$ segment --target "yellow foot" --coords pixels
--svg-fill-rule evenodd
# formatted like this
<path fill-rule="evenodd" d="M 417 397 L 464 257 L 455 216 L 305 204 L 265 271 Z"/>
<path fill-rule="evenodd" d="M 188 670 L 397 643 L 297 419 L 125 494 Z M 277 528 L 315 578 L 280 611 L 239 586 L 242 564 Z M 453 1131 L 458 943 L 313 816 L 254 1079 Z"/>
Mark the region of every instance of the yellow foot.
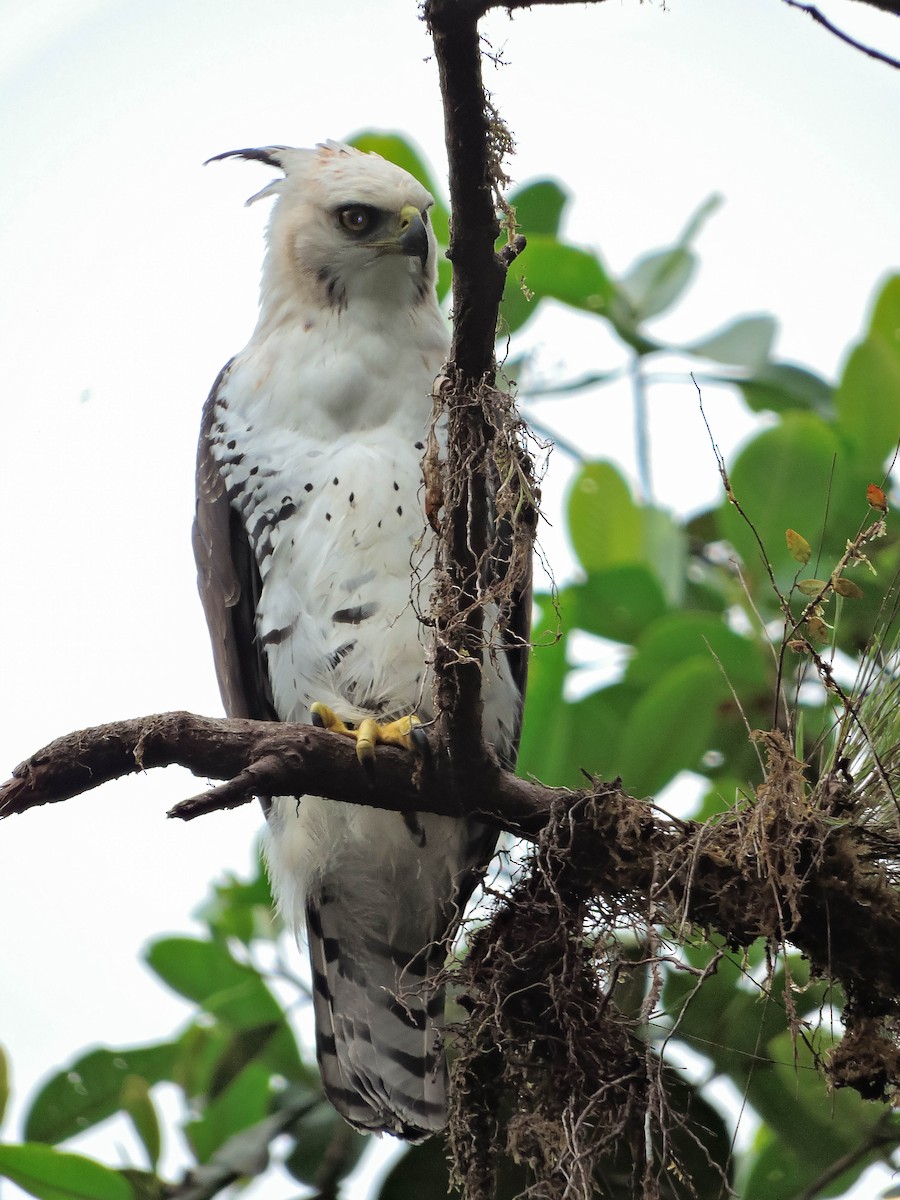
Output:
<path fill-rule="evenodd" d="M 427 740 L 418 717 L 411 714 L 390 722 L 380 723 L 373 718 L 364 718 L 357 727 L 350 727 L 338 717 L 331 708 L 321 702 L 314 702 L 310 709 L 312 723 L 318 727 L 354 738 L 357 743 L 357 757 L 363 766 L 370 769 L 375 765 L 375 747 L 378 743 L 397 746 L 420 754 L 427 748 Z"/>

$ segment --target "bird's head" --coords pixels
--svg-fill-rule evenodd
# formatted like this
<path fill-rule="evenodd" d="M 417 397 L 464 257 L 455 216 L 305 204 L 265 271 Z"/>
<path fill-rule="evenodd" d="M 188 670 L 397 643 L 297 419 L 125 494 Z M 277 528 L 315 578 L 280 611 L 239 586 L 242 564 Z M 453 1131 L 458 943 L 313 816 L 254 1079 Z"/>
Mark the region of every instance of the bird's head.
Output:
<path fill-rule="evenodd" d="M 428 213 L 434 198 L 411 174 L 373 153 L 365 153 L 340 143 L 328 142 L 313 149 L 270 147 L 229 152 L 208 161 L 236 157 L 264 162 L 281 170 L 284 177 L 274 180 L 247 202 L 276 196 L 268 231 L 268 250 L 263 279 L 263 304 L 289 302 L 292 289 L 303 299 L 342 310 L 359 301 L 372 300 L 385 308 L 410 306 L 433 301 L 436 272 L 436 244 Z"/>

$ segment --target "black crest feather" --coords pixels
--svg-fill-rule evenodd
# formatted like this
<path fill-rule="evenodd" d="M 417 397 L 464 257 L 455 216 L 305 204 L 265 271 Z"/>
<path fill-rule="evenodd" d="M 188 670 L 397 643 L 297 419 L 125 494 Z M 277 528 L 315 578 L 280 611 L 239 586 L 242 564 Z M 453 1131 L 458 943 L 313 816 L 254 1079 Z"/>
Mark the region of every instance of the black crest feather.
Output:
<path fill-rule="evenodd" d="M 280 155 L 287 147 L 272 146 L 260 148 L 247 148 L 221 153 L 206 160 L 203 165 L 231 158 L 240 158 L 251 161 L 259 161 L 278 169 L 284 170 Z"/>

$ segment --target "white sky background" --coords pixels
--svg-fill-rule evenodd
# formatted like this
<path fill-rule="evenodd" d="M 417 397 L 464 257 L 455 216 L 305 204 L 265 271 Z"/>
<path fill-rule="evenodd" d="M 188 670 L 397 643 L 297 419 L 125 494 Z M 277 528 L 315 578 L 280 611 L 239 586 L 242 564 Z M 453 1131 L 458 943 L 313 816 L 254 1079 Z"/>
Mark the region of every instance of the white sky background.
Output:
<path fill-rule="evenodd" d="M 195 442 L 201 405 L 221 365 L 245 343 L 253 327 L 266 205 L 241 207 L 273 174 L 257 164 L 200 165 L 207 156 L 233 148 L 282 143 L 305 145 L 368 127 L 405 131 L 444 176 L 441 115 L 434 63 L 414 0 L 345 0 L 337 7 L 304 0 L 155 0 L 45 0 L 27 6 L 6 0 L 0 4 L 0 348 L 0 542 L 4 575 L 0 595 L 0 774 L 56 735 L 100 722 L 177 708 L 221 712 L 190 552 Z M 483 29 L 509 65 L 486 73 L 496 101 L 517 136 L 516 181 L 556 175 L 576 197 L 566 229 L 571 240 L 600 246 L 611 269 L 622 272 L 640 252 L 673 241 L 698 203 L 715 190 L 727 199 L 698 242 L 704 268 L 686 301 L 658 330 L 672 340 L 695 338 L 740 313 L 770 310 L 783 321 L 778 353 L 833 375 L 860 328 L 875 285 L 900 258 L 900 73 L 863 57 L 776 0 L 610 0 L 601 5 L 493 15 Z M 190 1010 L 155 982 L 137 957 L 150 935 L 191 929 L 190 912 L 222 869 L 246 870 L 262 818 L 250 807 L 183 825 L 164 820 L 166 807 L 200 788 L 188 774 L 173 768 L 5 822 L 0 829 L 0 1039 L 11 1053 L 18 1112 L 37 1080 L 92 1043 L 132 1044 L 165 1036 Z M 652 393 L 654 472 L 661 501 L 682 511 L 714 501 L 718 482 L 689 382 Z M 628 392 L 609 392 L 541 412 L 592 453 L 614 456 L 634 476 Z M 622 361 L 600 324 L 547 312 L 531 335 L 546 371 L 570 375 Z M 861 4 L 833 0 L 824 11 L 860 39 L 900 57 L 900 23 Z M 727 393 L 710 393 L 706 408 L 726 455 L 751 426 Z M 557 453 L 547 485 L 551 520 L 570 466 Z M 569 562 L 560 536 L 547 541 L 559 573 Z"/>

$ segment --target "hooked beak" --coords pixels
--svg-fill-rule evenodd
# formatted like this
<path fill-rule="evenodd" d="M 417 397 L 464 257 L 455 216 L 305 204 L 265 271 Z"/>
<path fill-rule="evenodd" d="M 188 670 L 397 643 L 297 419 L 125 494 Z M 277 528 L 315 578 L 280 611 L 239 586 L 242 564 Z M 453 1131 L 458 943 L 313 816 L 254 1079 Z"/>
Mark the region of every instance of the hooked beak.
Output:
<path fill-rule="evenodd" d="M 428 231 L 419 211 L 414 205 L 408 204 L 401 210 L 398 242 L 397 243 L 401 253 L 407 256 L 418 258 L 424 271 L 428 260 L 429 252 L 429 244 Z"/>

